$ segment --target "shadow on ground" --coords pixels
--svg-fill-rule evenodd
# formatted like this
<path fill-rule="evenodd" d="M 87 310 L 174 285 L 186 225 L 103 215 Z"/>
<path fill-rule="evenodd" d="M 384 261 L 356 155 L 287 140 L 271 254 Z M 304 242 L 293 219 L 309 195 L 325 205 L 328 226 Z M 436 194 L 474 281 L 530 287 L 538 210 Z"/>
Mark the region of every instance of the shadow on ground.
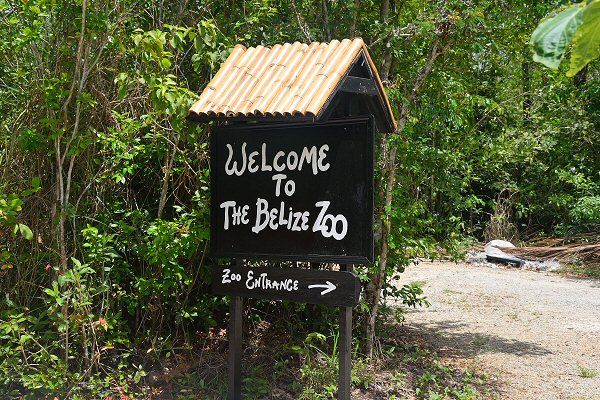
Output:
<path fill-rule="evenodd" d="M 595 288 L 600 288 L 600 279 L 596 278 L 585 277 L 573 276 L 567 276 L 566 279 L 571 282 L 575 282 L 578 283 L 582 282 L 586 283 Z"/>
<path fill-rule="evenodd" d="M 422 323 L 411 322 L 410 327 L 404 326 L 405 331 L 417 333 L 423 335 L 427 341 L 434 345 L 438 349 L 439 353 L 445 357 L 472 358 L 482 353 L 497 352 L 517 355 L 518 356 L 537 356 L 550 354 L 552 352 L 535 343 L 504 338 L 498 335 L 467 332 L 462 331 L 466 324 L 455 321 L 446 320 L 442 321 Z"/>

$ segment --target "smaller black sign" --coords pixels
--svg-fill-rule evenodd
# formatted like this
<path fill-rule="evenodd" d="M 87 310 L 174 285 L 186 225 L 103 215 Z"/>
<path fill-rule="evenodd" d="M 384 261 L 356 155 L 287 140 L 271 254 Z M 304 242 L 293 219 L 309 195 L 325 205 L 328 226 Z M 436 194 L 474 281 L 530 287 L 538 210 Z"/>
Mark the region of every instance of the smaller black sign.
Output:
<path fill-rule="evenodd" d="M 273 300 L 285 300 L 303 303 L 322 304 L 350 307 L 358 303 L 361 288 L 359 278 L 351 272 L 317 270 L 265 268 L 254 268 L 234 266 L 214 266 L 212 276 L 212 289 L 214 294 L 230 295 L 253 298 Z"/>

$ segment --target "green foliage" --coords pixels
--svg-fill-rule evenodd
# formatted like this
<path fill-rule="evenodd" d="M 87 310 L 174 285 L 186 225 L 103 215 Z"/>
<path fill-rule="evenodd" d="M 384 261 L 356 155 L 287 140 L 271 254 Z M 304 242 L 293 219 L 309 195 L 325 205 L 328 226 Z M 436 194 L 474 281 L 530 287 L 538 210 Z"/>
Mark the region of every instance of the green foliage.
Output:
<path fill-rule="evenodd" d="M 333 336 L 333 350 L 329 354 L 329 350 L 325 351 L 319 346 L 325 344 L 327 340 L 327 336 L 317 332 L 312 332 L 306 336 L 302 346 L 292 346 L 291 349 L 301 354 L 303 358 L 302 376 L 305 382 L 303 393 L 299 398 L 332 398 L 336 388 L 331 385 L 335 385 L 336 379 L 335 369 L 337 364 L 337 336 Z"/>
<path fill-rule="evenodd" d="M 394 296 L 402 299 L 402 303 L 407 306 L 415 308 L 418 306 L 421 307 L 429 307 L 430 305 L 425 296 L 420 282 L 412 282 L 412 283 L 404 285 L 399 289 L 399 293 L 394 295 Z"/>
<path fill-rule="evenodd" d="M 20 221 L 19 214 L 23 209 L 26 199 L 41 190 L 41 182 L 40 178 L 36 177 L 31 182 L 31 187 L 22 191 L 18 194 L 13 192 L 6 197 L 0 192 L 0 238 L 4 235 L 5 229 L 12 234 L 13 237 L 19 235 L 24 239 L 30 241 L 33 239 L 34 235 L 30 227 Z M 12 246 L 5 241 L 0 241 L 0 277 L 2 277 L 4 271 L 12 270 L 17 260 L 17 256 Z"/>
<path fill-rule="evenodd" d="M 592 230 L 600 225 L 600 196 L 585 196 L 580 198 L 570 211 L 571 216 L 574 224 L 583 228 L 587 228 L 587 230 Z"/>
<path fill-rule="evenodd" d="M 444 399 L 473 400 L 487 398 L 485 391 L 480 391 L 480 389 L 485 387 L 488 377 L 484 374 L 479 373 L 478 369 L 474 366 L 461 371 L 445 365 L 441 363 L 434 357 L 427 367 L 417 379 L 417 386 L 415 393 L 419 399 Z"/>
<path fill-rule="evenodd" d="M 13 234 L 20 232 L 21 236 L 27 240 L 31 240 L 33 238 L 33 234 L 30 228 L 25 224 L 18 222 L 18 213 L 22 211 L 22 207 L 26 198 L 37 192 L 41 189 L 40 182 L 41 184 L 40 178 L 37 177 L 32 180 L 30 189 L 23 190 L 20 194 L 12 193 L 6 197 L 0 197 L 0 224 L 13 231 Z"/>
<path fill-rule="evenodd" d="M 292 350 L 301 356 L 301 378 L 297 385 L 302 388 L 296 398 L 300 399 L 336 399 L 339 364 L 338 351 L 338 332 L 328 336 L 318 332 L 312 332 L 307 335 L 301 345 L 290 346 Z M 367 390 L 374 377 L 368 367 L 367 361 L 362 358 L 358 352 L 354 351 L 352 355 L 353 365 L 351 376 L 352 385 Z"/>
<path fill-rule="evenodd" d="M 254 367 L 250 372 L 248 377 L 243 379 L 244 389 L 244 398 L 253 399 L 262 399 L 266 398 L 269 394 L 271 390 L 271 386 L 267 380 L 263 377 L 264 373 L 260 367 Z"/>
<path fill-rule="evenodd" d="M 64 370 L 64 364 L 56 354 L 58 350 L 58 346 L 52 342 L 48 334 L 40 335 L 45 325 L 43 318 L 39 319 L 28 313 L 11 310 L 0 313 L 0 354 L 0 370 L 2 378 L 0 392 L 5 396 L 18 394 L 20 385 L 30 390 L 39 389 L 50 391 L 62 388 L 66 383 L 62 374 Z M 28 355 L 27 359 L 23 360 L 23 354 Z"/>

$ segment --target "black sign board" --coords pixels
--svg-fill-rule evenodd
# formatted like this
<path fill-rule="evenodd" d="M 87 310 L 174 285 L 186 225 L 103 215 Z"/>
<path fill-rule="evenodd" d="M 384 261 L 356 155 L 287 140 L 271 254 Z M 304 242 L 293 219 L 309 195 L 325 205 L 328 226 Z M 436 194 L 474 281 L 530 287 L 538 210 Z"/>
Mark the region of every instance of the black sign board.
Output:
<path fill-rule="evenodd" d="M 349 307 L 354 306 L 358 302 L 361 288 L 359 278 L 351 272 L 338 271 L 294 269 L 290 268 L 283 269 L 263 267 L 257 268 L 252 268 L 237 266 L 215 266 L 213 270 L 212 283 L 212 291 L 216 294 L 225 294 L 253 298 L 275 300 L 286 300 L 303 303 L 320 304 Z"/>
<path fill-rule="evenodd" d="M 252 125 L 218 127 L 213 131 L 211 143 L 211 243 L 213 256 L 226 257 L 368 264 L 373 262 L 373 155 L 374 151 L 373 124 L 369 118 L 356 118 L 318 124 Z"/>

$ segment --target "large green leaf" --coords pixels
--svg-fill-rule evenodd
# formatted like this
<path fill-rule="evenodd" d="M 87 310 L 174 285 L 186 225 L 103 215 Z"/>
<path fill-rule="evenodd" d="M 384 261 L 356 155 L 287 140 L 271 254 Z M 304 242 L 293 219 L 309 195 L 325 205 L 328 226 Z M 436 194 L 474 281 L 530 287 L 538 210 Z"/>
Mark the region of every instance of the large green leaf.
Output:
<path fill-rule="evenodd" d="M 573 44 L 570 61 L 570 68 L 566 76 L 573 76 L 585 66 L 590 61 L 600 56 L 600 0 L 594 0 L 583 9 L 583 18 L 581 26 L 577 30 L 573 38 Z"/>
<path fill-rule="evenodd" d="M 22 235 L 25 239 L 30 240 L 33 238 L 33 234 L 30 228 L 27 226 L 23 224 L 19 223 L 18 226 L 20 231 Z"/>
<path fill-rule="evenodd" d="M 557 69 L 565 50 L 570 43 L 577 28 L 581 25 L 583 17 L 583 8 L 579 3 L 559 12 L 555 15 L 541 22 L 531 36 L 531 41 L 534 51 L 534 61 L 542 63 L 551 68 Z"/>

